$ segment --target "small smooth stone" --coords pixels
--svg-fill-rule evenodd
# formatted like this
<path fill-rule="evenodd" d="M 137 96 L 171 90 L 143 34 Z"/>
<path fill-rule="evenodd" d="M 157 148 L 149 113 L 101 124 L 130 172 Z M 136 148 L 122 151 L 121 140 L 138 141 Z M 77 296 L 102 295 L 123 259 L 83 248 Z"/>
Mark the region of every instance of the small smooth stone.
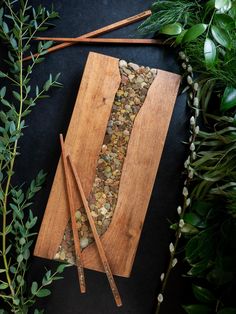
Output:
<path fill-rule="evenodd" d="M 130 132 L 128 130 L 124 130 L 123 134 L 126 136 L 129 136 Z"/>
<path fill-rule="evenodd" d="M 56 253 L 54 257 L 54 259 L 60 259 L 60 254 L 58 253 Z"/>
<path fill-rule="evenodd" d="M 98 216 L 98 215 L 95 211 L 91 211 L 91 213 L 92 217 L 97 218 Z"/>
<path fill-rule="evenodd" d="M 129 69 L 124 67 L 125 68 L 122 68 L 124 72 L 128 75 L 130 75 L 132 73 Z"/>
<path fill-rule="evenodd" d="M 123 67 L 121 68 L 126 67 L 127 67 L 127 62 L 124 60 L 120 60 L 119 63 L 120 67 Z"/>
<path fill-rule="evenodd" d="M 128 111 L 132 110 L 131 109 L 131 106 L 129 105 L 125 105 L 125 109 Z"/>
<path fill-rule="evenodd" d="M 89 243 L 88 238 L 84 238 L 84 237 L 80 239 L 80 245 L 82 249 L 88 246 Z"/>
<path fill-rule="evenodd" d="M 108 210 L 112 207 L 111 206 L 109 203 L 105 203 L 104 207 Z"/>
<path fill-rule="evenodd" d="M 128 63 L 128 66 L 131 67 L 134 71 L 138 71 L 139 70 L 139 66 L 137 64 L 133 63 Z"/>
<path fill-rule="evenodd" d="M 128 77 L 131 82 L 134 80 L 135 76 L 136 75 L 130 74 Z"/>
<path fill-rule="evenodd" d="M 129 82 L 129 80 L 127 76 L 123 75 L 122 75 L 121 79 L 121 83 L 125 85 Z"/>
<path fill-rule="evenodd" d="M 153 75 L 157 75 L 157 69 L 154 69 L 154 68 L 150 70 Z"/>
<path fill-rule="evenodd" d="M 81 212 L 80 211 L 76 211 L 75 216 L 76 220 L 80 220 L 81 216 Z"/>
<path fill-rule="evenodd" d="M 65 260 L 66 256 L 65 251 L 61 251 L 63 252 L 60 252 L 60 258 L 61 260 Z"/>
<path fill-rule="evenodd" d="M 100 212 L 103 216 L 107 214 L 107 209 L 104 207 L 103 206 L 100 210 Z"/>

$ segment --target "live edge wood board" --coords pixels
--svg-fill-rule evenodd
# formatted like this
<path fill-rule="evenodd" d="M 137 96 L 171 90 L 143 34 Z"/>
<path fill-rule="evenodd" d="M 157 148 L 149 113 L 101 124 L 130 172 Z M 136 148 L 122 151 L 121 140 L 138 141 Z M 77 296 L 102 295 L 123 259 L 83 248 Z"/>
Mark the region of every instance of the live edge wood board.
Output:
<path fill-rule="evenodd" d="M 142 228 L 166 137 L 180 82 L 180 75 L 159 70 L 149 90 L 146 99 L 135 120 L 128 146 L 127 153 L 123 166 L 117 203 L 112 221 L 108 229 L 101 238 L 104 248 L 112 270 L 113 274 L 129 278 L 131 272 Z M 71 120 L 65 141 L 65 146 L 71 157 L 80 176 L 83 188 L 87 198 L 91 190 L 96 171 L 97 160 L 100 152 L 115 95 L 119 87 L 121 80 L 118 64 L 119 59 L 91 52 L 88 58 L 79 90 Z M 34 252 L 36 256 L 53 259 L 62 240 L 66 226 L 69 220 L 69 211 L 63 169 L 60 159 L 57 169 Z M 100 261 L 96 246 L 94 243 L 83 250 L 82 254 L 85 267 L 94 270 L 103 271 L 103 267 Z M 71 181 L 74 202 L 77 209 L 82 206 L 81 200 L 75 182 Z"/>

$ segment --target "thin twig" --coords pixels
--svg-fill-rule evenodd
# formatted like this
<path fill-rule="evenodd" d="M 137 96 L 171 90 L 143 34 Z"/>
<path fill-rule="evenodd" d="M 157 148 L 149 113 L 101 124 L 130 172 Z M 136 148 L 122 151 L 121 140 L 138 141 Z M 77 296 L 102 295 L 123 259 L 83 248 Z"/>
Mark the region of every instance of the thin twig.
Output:
<path fill-rule="evenodd" d="M 85 38 L 98 36 L 120 28 L 131 24 L 139 21 L 151 15 L 151 11 L 147 10 L 138 14 L 111 24 L 96 30 L 89 32 L 78 37 L 79 38 Z M 73 45 L 76 43 L 64 43 L 57 45 L 48 49 L 46 53 L 50 53 Z M 31 60 L 33 56 L 29 56 L 25 58 L 24 57 L 24 61 Z M 33 54 L 34 57 L 38 55 L 39 54 Z"/>
<path fill-rule="evenodd" d="M 78 271 L 78 275 L 79 279 L 81 293 L 85 293 L 86 292 L 86 288 L 84 272 L 82 257 L 79 238 L 77 228 L 75 214 L 75 207 L 73 203 L 73 200 L 71 190 L 71 185 L 70 185 L 68 168 L 66 158 L 66 154 L 64 142 L 62 134 L 60 134 L 60 138 L 62 157 L 62 161 L 64 170 L 66 187 L 69 206 L 71 221 L 72 229 L 74 244 L 76 258 L 76 262 Z"/>
<path fill-rule="evenodd" d="M 78 189 L 80 193 L 81 197 L 85 210 L 94 238 L 99 254 L 102 263 L 109 282 L 115 301 L 117 306 L 122 306 L 122 303 L 120 295 L 114 280 L 114 278 L 108 261 L 103 247 L 99 236 L 92 216 L 90 210 L 81 182 L 79 176 L 70 156 L 71 155 L 68 155 L 68 159 L 75 179 Z"/>
<path fill-rule="evenodd" d="M 40 41 L 49 41 L 62 42 L 66 42 L 80 44 L 94 44 L 98 43 L 98 44 L 102 43 L 113 44 L 126 44 L 151 45 L 161 45 L 165 43 L 161 40 L 153 39 L 149 39 L 129 38 L 70 38 L 42 37 L 38 37 L 33 40 Z"/>

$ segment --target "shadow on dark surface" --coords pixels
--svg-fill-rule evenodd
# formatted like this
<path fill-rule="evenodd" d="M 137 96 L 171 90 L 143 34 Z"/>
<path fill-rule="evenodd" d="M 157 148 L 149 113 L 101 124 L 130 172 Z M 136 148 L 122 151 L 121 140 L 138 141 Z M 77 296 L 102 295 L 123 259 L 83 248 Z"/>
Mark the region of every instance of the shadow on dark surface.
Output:
<path fill-rule="evenodd" d="M 182 167 L 185 156 L 185 148 L 182 142 L 186 137 L 188 115 L 185 106 L 185 98 L 182 94 L 177 101 L 171 122 L 162 158 L 149 206 L 132 273 L 130 279 L 116 278 L 117 283 L 124 304 L 122 308 L 116 308 L 105 274 L 86 270 L 88 293 L 84 295 L 80 294 L 75 267 L 67 268 L 64 274 L 65 279 L 54 283 L 52 289 L 52 295 L 36 304 L 38 308 L 45 308 L 45 314 L 113 314 L 118 313 L 129 314 L 150 314 L 154 312 L 159 285 L 160 274 L 164 271 L 168 258 L 168 247 L 171 237 L 169 229 L 169 220 L 174 220 L 182 185 Z M 47 182 L 41 192 L 37 195 L 34 208 L 35 214 L 39 217 L 37 229 L 42 220 L 60 153 L 59 136 L 60 131 L 65 134 L 68 126 L 85 64 L 89 51 L 98 52 L 144 65 L 178 73 L 178 68 L 173 49 L 158 47 L 120 46 L 87 46 L 83 45 L 67 48 L 47 56 L 45 62 L 39 65 L 35 71 L 32 86 L 45 81 L 50 73 L 54 74 L 61 72 L 62 89 L 54 90 L 51 98 L 40 102 L 34 109 L 27 122 L 29 126 L 25 131 L 25 137 L 20 141 L 21 153 L 16 166 L 16 182 L 30 182 L 36 175 L 41 168 L 48 172 Z M 152 1 L 135 0 L 125 1 L 106 0 L 98 1 L 72 0 L 55 1 L 55 9 L 59 11 L 61 19 L 56 22 L 57 27 L 47 32 L 47 35 L 74 37 L 79 35 L 141 12 L 149 8 Z M 181 306 L 185 293 L 184 284 L 181 278 L 181 264 L 172 275 L 168 291 L 167 300 L 163 305 L 163 314 L 177 313 L 183 313 Z M 46 268 L 54 267 L 58 263 L 33 257 L 29 279 L 40 280 Z M 136 37 L 136 24 L 124 28 L 106 36 L 123 37 Z M 51 1 L 37 1 L 33 4 L 41 3 L 45 5 L 50 5 Z"/>

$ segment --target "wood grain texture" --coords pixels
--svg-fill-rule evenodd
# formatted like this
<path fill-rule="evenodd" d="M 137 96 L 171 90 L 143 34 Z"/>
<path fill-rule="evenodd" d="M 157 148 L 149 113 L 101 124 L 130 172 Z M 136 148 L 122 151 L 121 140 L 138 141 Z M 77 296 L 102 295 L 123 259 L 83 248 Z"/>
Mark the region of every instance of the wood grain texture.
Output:
<path fill-rule="evenodd" d="M 120 75 L 118 67 L 118 59 L 94 53 L 90 53 L 88 58 L 77 98 L 65 141 L 65 147 L 75 162 L 75 166 L 80 175 L 86 197 L 89 195 L 96 172 L 96 164 L 104 138 L 106 127 L 110 114 L 115 95 L 120 83 Z M 55 255 L 61 242 L 65 229 L 69 219 L 69 211 L 66 193 L 62 164 L 60 159 L 57 169 L 40 230 L 34 252 L 36 256 L 52 259 Z M 82 204 L 76 188 L 75 182 L 73 180 L 71 184 L 74 201 L 76 208 L 80 208 Z"/>
<path fill-rule="evenodd" d="M 180 76 L 170 73 L 158 70 L 158 74 L 151 86 L 148 92 L 146 99 L 135 120 L 128 147 L 126 158 L 123 166 L 116 209 L 111 223 L 108 229 L 101 239 L 103 246 L 108 257 L 113 274 L 122 276 L 129 277 L 131 272 L 133 263 L 139 240 L 147 209 L 158 167 L 161 157 L 169 124 L 174 106 L 180 81 Z M 85 267 L 100 271 L 104 271 L 95 246 L 93 243 L 83 251 L 82 254 Z"/>
<path fill-rule="evenodd" d="M 75 43 L 78 44 L 101 44 L 105 43 L 109 44 L 128 45 L 160 45 L 167 44 L 167 42 L 162 40 L 155 39 L 151 39 L 131 38 L 68 38 L 62 37 L 64 38 L 58 37 L 38 37 L 33 40 L 40 41 L 47 41 Z"/>

